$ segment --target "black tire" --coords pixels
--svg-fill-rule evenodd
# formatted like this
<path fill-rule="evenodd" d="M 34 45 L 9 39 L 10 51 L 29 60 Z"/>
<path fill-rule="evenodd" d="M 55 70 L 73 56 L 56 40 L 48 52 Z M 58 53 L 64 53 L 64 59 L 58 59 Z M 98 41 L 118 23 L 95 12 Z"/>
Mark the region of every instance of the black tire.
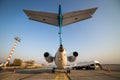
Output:
<path fill-rule="evenodd" d="M 0 71 L 2 71 L 2 67 L 0 67 Z"/>
<path fill-rule="evenodd" d="M 67 72 L 68 73 L 70 74 L 70 69 L 68 69 Z"/>
<path fill-rule="evenodd" d="M 55 73 L 55 69 L 52 69 L 52 73 Z"/>

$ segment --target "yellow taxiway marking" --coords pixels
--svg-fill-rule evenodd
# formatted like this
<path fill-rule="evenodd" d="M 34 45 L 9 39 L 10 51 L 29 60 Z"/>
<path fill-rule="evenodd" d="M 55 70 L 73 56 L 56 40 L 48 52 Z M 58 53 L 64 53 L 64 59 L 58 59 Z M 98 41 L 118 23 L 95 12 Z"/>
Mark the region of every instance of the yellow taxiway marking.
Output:
<path fill-rule="evenodd" d="M 69 79 L 65 73 L 57 73 L 55 77 L 55 80 L 69 80 Z"/>

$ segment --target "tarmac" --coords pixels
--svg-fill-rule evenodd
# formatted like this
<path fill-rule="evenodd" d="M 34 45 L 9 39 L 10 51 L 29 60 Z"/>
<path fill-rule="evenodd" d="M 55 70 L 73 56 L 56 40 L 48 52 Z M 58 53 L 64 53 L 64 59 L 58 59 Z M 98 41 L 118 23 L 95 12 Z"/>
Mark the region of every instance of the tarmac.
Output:
<path fill-rule="evenodd" d="M 15 70 L 0 71 L 0 80 L 120 80 L 120 70 L 113 69 L 112 71 L 112 69 L 110 70 L 111 69 L 97 70 L 71 70 L 71 71 L 70 75 L 69 73 L 53 73 L 52 74 L 51 69 L 47 68 L 39 68 L 35 69 L 17 69 L 14 71 Z"/>

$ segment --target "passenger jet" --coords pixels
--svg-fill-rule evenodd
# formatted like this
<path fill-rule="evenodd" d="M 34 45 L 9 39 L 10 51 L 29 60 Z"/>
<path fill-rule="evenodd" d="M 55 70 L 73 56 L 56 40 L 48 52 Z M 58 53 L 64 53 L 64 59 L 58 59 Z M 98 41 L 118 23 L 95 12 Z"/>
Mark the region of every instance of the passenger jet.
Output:
<path fill-rule="evenodd" d="M 97 8 L 93 8 L 84 10 L 80 10 L 66 13 L 62 14 L 61 5 L 59 5 L 59 11 L 60 12 L 56 13 L 43 12 L 39 11 L 27 10 L 23 10 L 30 20 L 33 20 L 49 24 L 56 26 L 59 28 L 59 39 L 60 45 L 55 55 L 55 57 L 51 56 L 48 52 L 45 52 L 44 55 L 45 58 L 48 63 L 52 63 L 54 61 L 58 69 L 64 69 L 67 64 L 67 59 L 70 62 L 74 62 L 76 59 L 78 55 L 78 52 L 74 51 L 72 56 L 68 56 L 66 55 L 66 51 L 62 44 L 62 27 L 63 27 L 70 24 L 80 21 L 87 19 L 92 17 L 93 13 L 95 12 Z"/>

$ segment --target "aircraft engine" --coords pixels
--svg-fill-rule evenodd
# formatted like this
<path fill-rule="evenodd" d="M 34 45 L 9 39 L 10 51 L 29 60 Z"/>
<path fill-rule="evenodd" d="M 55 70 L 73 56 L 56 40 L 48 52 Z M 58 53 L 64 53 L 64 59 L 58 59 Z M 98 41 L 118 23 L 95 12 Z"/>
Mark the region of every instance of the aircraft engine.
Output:
<path fill-rule="evenodd" d="M 68 61 L 70 62 L 74 62 L 75 61 L 77 56 L 78 56 L 78 52 L 74 51 L 76 52 L 73 52 L 73 56 L 68 56 Z"/>
<path fill-rule="evenodd" d="M 48 63 L 49 63 L 53 62 L 53 58 L 54 59 L 48 52 L 45 52 L 44 55 L 45 58 Z"/>

